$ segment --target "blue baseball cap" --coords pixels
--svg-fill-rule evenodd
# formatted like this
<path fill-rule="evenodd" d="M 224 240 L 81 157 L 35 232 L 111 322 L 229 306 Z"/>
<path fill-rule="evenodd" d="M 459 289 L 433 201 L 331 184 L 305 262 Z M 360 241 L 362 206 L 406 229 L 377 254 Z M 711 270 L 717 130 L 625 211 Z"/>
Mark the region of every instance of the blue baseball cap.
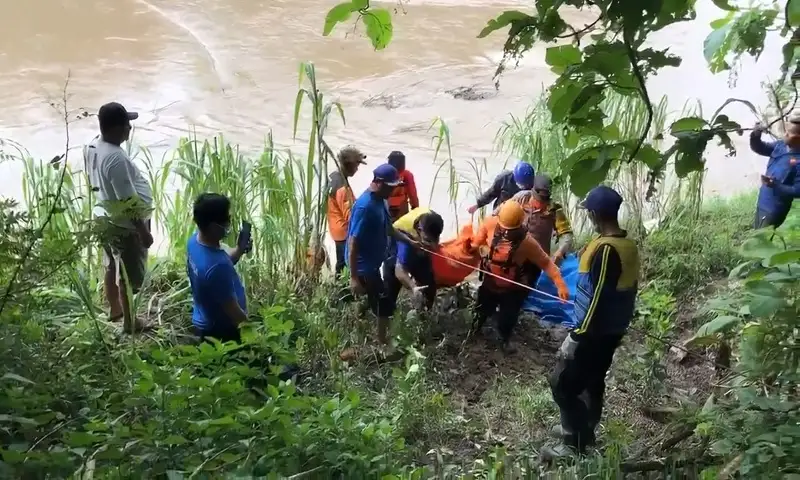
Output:
<path fill-rule="evenodd" d="M 590 191 L 579 205 L 580 207 L 592 212 L 608 215 L 616 215 L 618 212 L 623 200 L 620 194 L 612 188 L 601 184 Z"/>
<path fill-rule="evenodd" d="M 402 183 L 400 179 L 398 170 L 393 166 L 387 163 L 379 166 L 373 171 L 374 180 L 373 181 L 385 184 L 385 185 L 394 187 L 399 185 Z"/>

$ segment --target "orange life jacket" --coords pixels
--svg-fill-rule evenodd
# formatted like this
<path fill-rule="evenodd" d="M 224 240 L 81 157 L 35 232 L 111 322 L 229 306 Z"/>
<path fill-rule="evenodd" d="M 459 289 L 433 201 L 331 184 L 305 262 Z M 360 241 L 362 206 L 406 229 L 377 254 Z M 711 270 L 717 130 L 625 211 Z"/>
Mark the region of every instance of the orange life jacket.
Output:
<path fill-rule="evenodd" d="M 393 219 L 397 219 L 409 212 L 409 208 L 408 197 L 405 185 L 398 185 L 393 189 L 391 194 L 387 200 L 390 214 Z"/>
<path fill-rule="evenodd" d="M 497 288 L 519 288 L 518 286 L 503 279 L 525 284 L 529 283 L 531 269 L 529 265 L 521 265 L 515 262 L 515 254 L 527 236 L 523 235 L 518 239 L 508 239 L 508 230 L 502 228 L 498 225 L 495 230 L 488 253 L 482 263 L 482 269 L 493 274 L 482 280 Z"/>

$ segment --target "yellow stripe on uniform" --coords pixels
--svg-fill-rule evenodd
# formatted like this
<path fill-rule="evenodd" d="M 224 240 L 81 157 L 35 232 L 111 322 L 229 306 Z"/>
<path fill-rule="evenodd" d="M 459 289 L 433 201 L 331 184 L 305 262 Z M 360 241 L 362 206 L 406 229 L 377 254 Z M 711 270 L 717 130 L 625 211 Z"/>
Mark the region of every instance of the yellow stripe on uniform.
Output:
<path fill-rule="evenodd" d="M 581 334 L 587 331 L 589 324 L 597 305 L 605 280 L 609 255 L 611 247 L 607 246 L 604 246 L 602 256 L 600 276 L 594 290 L 592 301 L 580 326 L 576 331 L 577 334 Z"/>

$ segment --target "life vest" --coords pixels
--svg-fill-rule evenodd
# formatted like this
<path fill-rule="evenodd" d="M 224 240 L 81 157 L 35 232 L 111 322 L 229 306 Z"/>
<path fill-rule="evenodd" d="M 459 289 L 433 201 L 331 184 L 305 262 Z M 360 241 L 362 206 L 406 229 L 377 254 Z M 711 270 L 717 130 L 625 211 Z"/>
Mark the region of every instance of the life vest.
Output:
<path fill-rule="evenodd" d="M 498 225 L 495 230 L 488 253 L 484 258 L 482 264 L 482 269 L 494 275 L 487 275 L 481 274 L 481 279 L 490 286 L 496 289 L 522 288 L 512 282 L 528 284 L 532 274 L 536 267 L 529 264 L 521 265 L 514 261 L 517 251 L 527 237 L 526 233 L 518 239 L 509 239 L 508 231 Z"/>
<path fill-rule="evenodd" d="M 590 330 L 598 334 L 623 334 L 627 329 L 634 314 L 640 267 L 639 251 L 635 241 L 624 237 L 602 236 L 594 239 L 587 244 L 580 256 L 577 287 L 574 308 L 574 312 L 578 333 L 584 333 Z M 604 244 L 613 247 L 621 261 L 621 275 L 616 285 L 605 285 L 601 292 L 597 292 L 599 298 L 594 297 L 596 288 L 591 276 L 591 265 L 595 254 Z"/>
<path fill-rule="evenodd" d="M 429 208 L 419 207 L 408 212 L 395 220 L 393 224 L 393 229 L 399 230 L 408 235 L 415 240 L 418 235 L 415 227 L 418 219 L 423 215 L 432 211 Z"/>
<path fill-rule="evenodd" d="M 405 185 L 397 185 L 393 190 L 387 201 L 389 212 L 392 218 L 396 220 L 409 212 L 409 206 L 408 197 Z"/>
<path fill-rule="evenodd" d="M 523 224 L 527 231 L 540 245 L 545 252 L 549 255 L 551 251 L 552 238 L 555 230 L 556 222 L 556 211 L 559 207 L 555 204 L 541 204 L 535 200 L 531 200 L 523 205 L 526 216 Z"/>

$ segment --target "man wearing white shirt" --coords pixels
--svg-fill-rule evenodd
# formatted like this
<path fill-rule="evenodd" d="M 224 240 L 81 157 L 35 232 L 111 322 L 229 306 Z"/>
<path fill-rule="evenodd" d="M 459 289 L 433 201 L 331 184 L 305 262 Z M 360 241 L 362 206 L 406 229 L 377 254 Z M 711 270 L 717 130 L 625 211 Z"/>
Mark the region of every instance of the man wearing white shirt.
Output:
<path fill-rule="evenodd" d="M 128 111 L 120 103 L 112 102 L 102 106 L 98 113 L 100 133 L 84 150 L 86 169 L 91 185 L 103 207 L 97 207 L 94 212 L 98 216 L 107 217 L 111 229 L 103 246 L 106 269 L 104 281 L 105 293 L 110 306 L 110 317 L 112 321 L 122 318 L 124 331 L 131 333 L 135 327 L 129 303 L 126 286 L 130 285 L 132 293 L 137 293 L 143 283 L 146 271 L 147 250 L 153 242 L 150 226 L 150 212 L 152 208 L 152 188 L 121 145 L 129 139 L 131 128 L 130 121 L 138 118 L 138 113 Z"/>

